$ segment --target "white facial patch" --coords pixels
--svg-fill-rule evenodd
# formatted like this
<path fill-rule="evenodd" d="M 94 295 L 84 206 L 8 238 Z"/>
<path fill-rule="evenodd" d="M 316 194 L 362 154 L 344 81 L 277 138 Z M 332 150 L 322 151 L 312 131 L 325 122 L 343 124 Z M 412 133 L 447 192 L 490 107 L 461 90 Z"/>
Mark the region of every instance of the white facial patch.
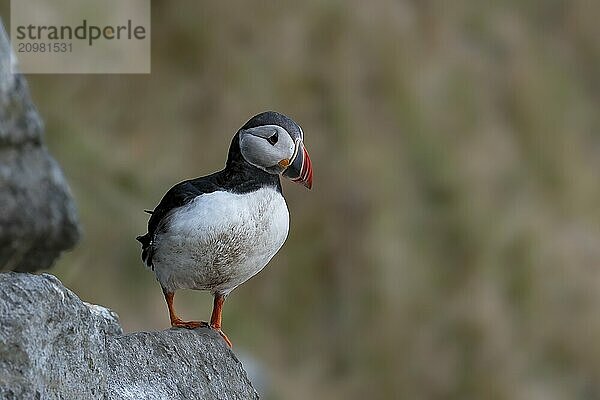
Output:
<path fill-rule="evenodd" d="M 285 160 L 290 160 L 294 154 L 295 144 L 290 135 L 285 129 L 277 125 L 265 125 L 240 131 L 240 149 L 243 156 L 249 163 L 268 172 L 272 172 L 272 167 L 277 166 L 280 161 Z"/>

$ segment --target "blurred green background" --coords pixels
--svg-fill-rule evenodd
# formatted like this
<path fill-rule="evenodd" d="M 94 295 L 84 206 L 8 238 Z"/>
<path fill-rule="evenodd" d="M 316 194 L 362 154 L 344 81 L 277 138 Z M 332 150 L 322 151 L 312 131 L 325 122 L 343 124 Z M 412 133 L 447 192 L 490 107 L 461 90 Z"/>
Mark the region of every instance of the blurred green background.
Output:
<path fill-rule="evenodd" d="M 236 348 L 262 364 L 266 399 L 600 399 L 600 2 L 582 0 L 432 1 L 307 1 L 265 2 L 152 1 L 152 75 L 108 76 L 28 76 L 33 98 L 46 122 L 46 142 L 66 173 L 78 205 L 85 236 L 76 249 L 62 257 L 52 271 L 84 300 L 114 308 L 127 331 L 166 329 L 169 325 L 162 293 L 153 275 L 142 266 L 136 235 L 146 232 L 147 215 L 141 210 L 154 207 L 168 188 L 183 179 L 205 175 L 223 166 L 232 135 L 250 116 L 269 108 L 289 114 L 302 125 L 315 170 L 313 191 L 285 181 L 284 188 L 291 214 L 291 231 L 286 245 L 261 274 L 232 293 L 224 307 L 224 327 Z M 182 317 L 208 319 L 212 305 L 209 294 L 183 291 L 175 299 Z"/>

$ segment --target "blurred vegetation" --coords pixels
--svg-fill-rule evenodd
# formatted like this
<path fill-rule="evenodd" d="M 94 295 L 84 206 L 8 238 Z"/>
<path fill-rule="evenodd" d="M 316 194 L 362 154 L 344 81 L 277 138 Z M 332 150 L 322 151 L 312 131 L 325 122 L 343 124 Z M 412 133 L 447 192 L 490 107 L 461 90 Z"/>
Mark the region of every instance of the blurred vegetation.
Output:
<path fill-rule="evenodd" d="M 142 76 L 28 76 L 33 96 L 47 124 L 46 141 L 66 172 L 78 203 L 86 236 L 74 252 L 64 255 L 53 272 L 84 299 L 116 309 L 126 330 L 167 329 L 167 313 L 159 286 L 141 264 L 136 234 L 144 233 L 147 217 L 141 210 L 153 207 L 170 186 L 183 179 L 207 174 L 222 167 L 232 134 L 252 115 L 268 108 L 286 112 L 302 124 L 315 171 L 313 192 L 284 182 L 292 220 L 289 239 L 281 252 L 259 276 L 233 292 L 224 308 L 224 327 L 236 345 L 263 363 L 274 399 L 600 399 L 600 111 L 600 2 L 580 0 L 474 1 L 310 1 L 302 2 L 152 2 L 152 75 Z M 184 318 L 208 318 L 212 301 L 206 293 L 181 293 L 175 299 Z"/>

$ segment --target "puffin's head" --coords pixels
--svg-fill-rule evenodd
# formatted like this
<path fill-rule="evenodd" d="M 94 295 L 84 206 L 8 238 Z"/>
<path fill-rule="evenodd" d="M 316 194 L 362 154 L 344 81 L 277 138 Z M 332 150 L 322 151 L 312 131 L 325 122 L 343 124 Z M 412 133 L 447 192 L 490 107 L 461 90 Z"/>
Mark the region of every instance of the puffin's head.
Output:
<path fill-rule="evenodd" d="M 311 161 L 303 142 L 303 132 L 300 126 L 287 116 L 273 111 L 267 111 L 252 117 L 239 131 L 239 144 L 242 155 L 247 162 L 271 174 L 280 174 L 295 182 L 301 183 L 310 189 L 312 185 L 312 170 Z"/>

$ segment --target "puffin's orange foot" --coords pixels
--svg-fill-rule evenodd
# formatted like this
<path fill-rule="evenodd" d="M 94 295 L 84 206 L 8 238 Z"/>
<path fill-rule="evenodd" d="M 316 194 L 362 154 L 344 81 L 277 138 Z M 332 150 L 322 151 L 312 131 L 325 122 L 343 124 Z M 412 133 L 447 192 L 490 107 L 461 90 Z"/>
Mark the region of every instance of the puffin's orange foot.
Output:
<path fill-rule="evenodd" d="M 207 327 L 209 323 L 202 321 L 183 321 L 179 319 L 178 319 L 171 321 L 172 328 L 173 327 L 177 327 L 189 329 L 195 329 L 199 327 Z"/>
<path fill-rule="evenodd" d="M 209 327 L 214 330 L 220 334 L 220 335 L 224 340 L 228 346 L 229 348 L 233 348 L 232 343 L 225 333 L 219 328 L 212 326 Z"/>

